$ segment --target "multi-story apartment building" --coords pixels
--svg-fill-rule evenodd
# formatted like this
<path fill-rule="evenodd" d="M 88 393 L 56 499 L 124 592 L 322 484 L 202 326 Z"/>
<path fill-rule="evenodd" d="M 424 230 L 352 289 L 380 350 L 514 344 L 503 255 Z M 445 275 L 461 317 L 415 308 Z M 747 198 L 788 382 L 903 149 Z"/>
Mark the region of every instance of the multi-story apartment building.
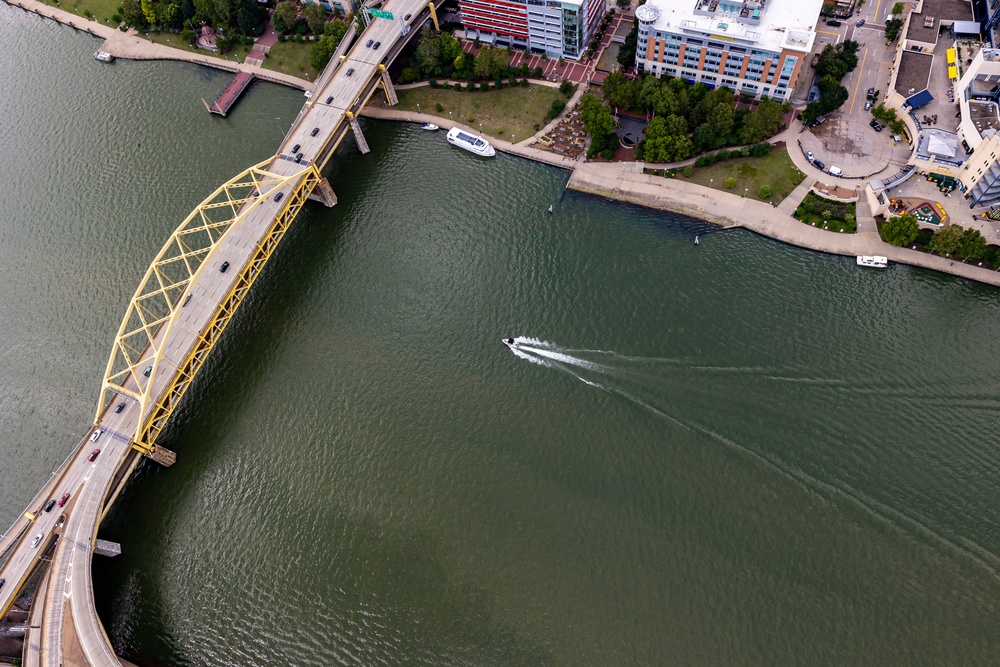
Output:
<path fill-rule="evenodd" d="M 468 39 L 479 39 L 488 43 L 533 51 L 555 57 L 578 60 L 588 48 L 588 44 L 601 17 L 604 4 L 602 0 L 460 0 L 461 19 Z"/>
<path fill-rule="evenodd" d="M 814 42 L 816 25 L 823 0 L 649 0 L 636 11 L 639 27 L 636 61 L 638 71 L 680 78 L 714 87 L 728 87 L 739 93 L 782 100 L 788 99 Z"/>

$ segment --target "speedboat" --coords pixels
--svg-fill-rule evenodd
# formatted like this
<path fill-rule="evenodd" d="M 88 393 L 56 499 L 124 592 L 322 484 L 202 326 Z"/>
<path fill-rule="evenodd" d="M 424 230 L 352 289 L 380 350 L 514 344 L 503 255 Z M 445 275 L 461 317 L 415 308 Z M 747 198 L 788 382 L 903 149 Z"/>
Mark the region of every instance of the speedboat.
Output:
<path fill-rule="evenodd" d="M 878 268 L 886 268 L 888 264 L 888 260 L 887 257 L 881 256 L 865 256 L 857 256 L 857 265 Z"/>
<path fill-rule="evenodd" d="M 440 127 L 436 125 L 431 123 L 421 123 L 421 129 L 428 131 L 437 131 Z"/>
<path fill-rule="evenodd" d="M 448 131 L 447 138 L 448 142 L 475 154 L 486 157 L 491 157 L 495 155 L 495 150 L 487 141 L 482 138 L 471 135 L 463 131 L 456 127 Z"/>
<path fill-rule="evenodd" d="M 503 343 L 512 349 L 516 349 L 519 345 L 514 338 L 506 338 L 502 339 Z"/>
<path fill-rule="evenodd" d="M 100 61 L 109 63 L 113 61 L 114 57 L 109 53 L 101 51 L 96 51 L 93 56 L 96 59 Z"/>

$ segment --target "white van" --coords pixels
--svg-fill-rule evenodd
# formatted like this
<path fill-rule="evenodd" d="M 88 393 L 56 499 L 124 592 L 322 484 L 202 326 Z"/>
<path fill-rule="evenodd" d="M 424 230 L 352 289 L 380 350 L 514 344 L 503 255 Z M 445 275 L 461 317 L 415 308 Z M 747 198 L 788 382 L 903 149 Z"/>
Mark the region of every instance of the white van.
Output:
<path fill-rule="evenodd" d="M 832 165 L 829 169 L 829 173 L 834 176 L 839 177 L 843 176 L 843 172 L 841 168 Z"/>

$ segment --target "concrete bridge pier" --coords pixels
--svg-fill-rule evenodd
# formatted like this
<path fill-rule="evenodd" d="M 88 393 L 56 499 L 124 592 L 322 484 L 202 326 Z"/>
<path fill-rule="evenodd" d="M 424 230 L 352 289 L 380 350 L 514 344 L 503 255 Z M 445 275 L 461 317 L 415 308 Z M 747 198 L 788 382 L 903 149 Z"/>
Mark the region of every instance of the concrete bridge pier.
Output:
<path fill-rule="evenodd" d="M 393 106 L 398 104 L 398 98 L 388 73 L 387 69 L 384 64 L 379 64 L 378 68 L 380 72 L 382 85 L 386 95 L 388 106 Z"/>
<path fill-rule="evenodd" d="M 359 149 L 362 154 L 366 154 L 370 152 L 370 149 L 355 116 L 350 112 L 346 112 L 346 116 L 349 120 L 351 128 L 353 132 Z"/>
<path fill-rule="evenodd" d="M 165 467 L 170 467 L 176 462 L 177 454 L 170 450 L 160 446 L 154 446 L 149 452 L 145 452 L 146 456 L 156 462 Z"/>
<path fill-rule="evenodd" d="M 338 203 L 338 199 L 327 178 L 324 177 L 317 185 L 307 199 L 319 202 L 328 207 L 333 207 Z"/>

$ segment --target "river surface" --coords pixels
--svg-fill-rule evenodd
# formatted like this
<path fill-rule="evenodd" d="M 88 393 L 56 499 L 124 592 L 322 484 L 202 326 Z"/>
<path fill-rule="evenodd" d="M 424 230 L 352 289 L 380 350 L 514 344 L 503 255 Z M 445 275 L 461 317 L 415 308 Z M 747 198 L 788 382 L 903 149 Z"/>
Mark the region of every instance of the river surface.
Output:
<path fill-rule="evenodd" d="M 94 560 L 98 608 L 116 650 L 146 665 L 830 665 L 996 664 L 1000 643 L 1000 508 L 997 425 L 1000 414 L 1000 290 L 901 265 L 882 271 L 688 220 L 563 191 L 568 174 L 505 155 L 483 162 L 410 125 L 367 122 L 368 156 L 346 140 L 328 173 L 341 203 L 332 209 L 308 205 L 206 365 L 162 441 L 180 456 L 171 470 L 144 463 L 101 531 L 123 545 L 122 557 Z M 0 523 L 7 527 L 89 426 L 112 339 L 138 280 L 172 229 L 221 182 L 273 153 L 304 99 L 297 92 L 259 82 L 226 120 L 208 115 L 201 104 L 224 88 L 228 75 L 178 63 L 99 63 L 90 58 L 98 41 L 0 5 L 0 382 Z M 505 335 L 521 337 L 526 349 L 516 356 L 499 342 Z"/>

